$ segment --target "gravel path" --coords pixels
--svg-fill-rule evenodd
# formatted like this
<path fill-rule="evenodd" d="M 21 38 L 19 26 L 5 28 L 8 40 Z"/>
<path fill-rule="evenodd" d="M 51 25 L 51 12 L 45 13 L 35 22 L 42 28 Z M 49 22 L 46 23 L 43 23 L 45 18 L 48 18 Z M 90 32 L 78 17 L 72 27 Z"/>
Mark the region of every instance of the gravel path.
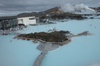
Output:
<path fill-rule="evenodd" d="M 36 59 L 33 66 L 41 66 L 42 61 L 45 56 L 48 52 L 49 51 L 43 51 L 45 52 L 41 52 L 40 54 Z"/>

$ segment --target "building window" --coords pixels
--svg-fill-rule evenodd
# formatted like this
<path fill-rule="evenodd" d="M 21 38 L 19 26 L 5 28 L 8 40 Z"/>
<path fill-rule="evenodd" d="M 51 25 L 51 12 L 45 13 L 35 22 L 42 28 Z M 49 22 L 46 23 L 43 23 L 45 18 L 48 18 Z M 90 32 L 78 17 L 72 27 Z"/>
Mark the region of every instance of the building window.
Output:
<path fill-rule="evenodd" d="M 34 20 L 36 18 L 29 18 L 29 20 Z"/>
<path fill-rule="evenodd" d="M 19 19 L 19 21 L 23 22 L 23 19 Z"/>

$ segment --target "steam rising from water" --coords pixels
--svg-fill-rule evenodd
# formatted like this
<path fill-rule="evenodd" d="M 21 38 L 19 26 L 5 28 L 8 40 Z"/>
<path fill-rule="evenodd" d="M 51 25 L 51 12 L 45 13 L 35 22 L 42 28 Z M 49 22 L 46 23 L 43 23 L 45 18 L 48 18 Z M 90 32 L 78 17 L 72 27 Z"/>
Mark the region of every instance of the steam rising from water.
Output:
<path fill-rule="evenodd" d="M 61 10 L 65 12 L 74 12 L 75 8 L 74 10 L 74 6 L 69 3 L 67 4 L 65 4 L 61 6 Z"/>
<path fill-rule="evenodd" d="M 73 5 L 69 3 L 62 5 L 60 11 L 61 9 L 64 13 L 65 12 L 78 13 L 86 13 L 84 14 L 90 13 L 88 14 L 92 13 L 95 13 L 95 11 L 96 10 L 92 9 L 86 5 L 82 4 L 79 4 Z"/>

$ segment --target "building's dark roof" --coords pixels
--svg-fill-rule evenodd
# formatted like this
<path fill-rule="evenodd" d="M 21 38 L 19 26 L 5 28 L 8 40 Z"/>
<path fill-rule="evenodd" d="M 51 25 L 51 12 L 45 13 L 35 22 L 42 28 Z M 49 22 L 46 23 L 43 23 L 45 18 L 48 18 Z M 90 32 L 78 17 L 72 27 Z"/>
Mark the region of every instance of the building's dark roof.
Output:
<path fill-rule="evenodd" d="M 0 17 L 0 20 L 12 19 L 16 19 L 18 17 L 14 16 L 3 16 L 5 17 Z"/>

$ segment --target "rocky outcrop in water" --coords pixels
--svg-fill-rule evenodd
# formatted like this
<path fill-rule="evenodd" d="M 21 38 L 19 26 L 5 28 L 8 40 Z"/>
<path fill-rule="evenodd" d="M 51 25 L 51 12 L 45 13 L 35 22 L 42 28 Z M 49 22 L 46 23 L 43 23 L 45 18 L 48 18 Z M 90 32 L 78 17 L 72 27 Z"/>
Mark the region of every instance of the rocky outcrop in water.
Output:
<path fill-rule="evenodd" d="M 69 38 L 80 36 L 85 36 L 90 35 L 92 34 L 88 32 L 90 31 L 85 31 L 76 35 L 73 34 L 68 31 L 55 31 L 53 32 L 49 32 L 51 33 L 45 32 L 34 33 L 26 34 L 21 34 L 14 38 L 16 38 L 26 40 L 33 40 L 33 42 L 37 42 L 38 41 L 45 44 L 45 43 L 49 42 L 53 44 L 61 45 L 61 46 L 71 41 L 71 39 Z"/>
<path fill-rule="evenodd" d="M 26 40 L 37 40 L 41 42 L 51 42 L 52 43 L 61 45 L 66 44 L 66 41 L 69 41 L 69 38 L 65 35 L 71 33 L 68 31 L 55 31 L 50 33 L 44 32 L 35 33 L 25 34 L 21 34 L 16 37 L 17 38 L 23 39 Z"/>

